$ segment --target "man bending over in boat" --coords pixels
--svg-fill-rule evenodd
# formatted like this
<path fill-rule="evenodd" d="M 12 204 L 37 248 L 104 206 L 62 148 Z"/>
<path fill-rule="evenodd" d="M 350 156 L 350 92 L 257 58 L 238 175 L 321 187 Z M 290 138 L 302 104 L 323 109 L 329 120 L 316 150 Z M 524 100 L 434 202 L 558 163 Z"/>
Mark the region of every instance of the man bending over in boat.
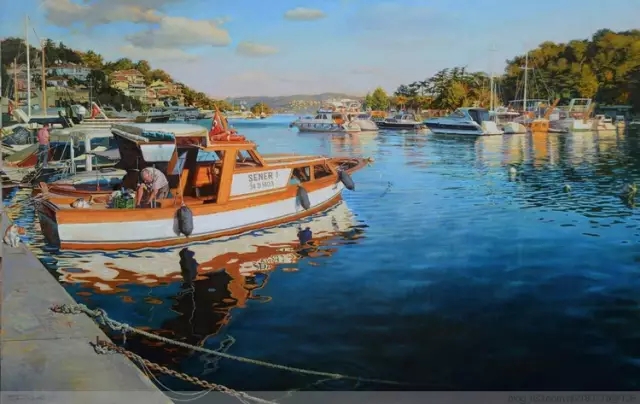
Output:
<path fill-rule="evenodd" d="M 146 203 L 151 204 L 156 200 L 167 198 L 169 191 L 169 184 L 165 175 L 158 169 L 151 167 L 146 167 L 141 172 L 142 183 L 138 187 L 136 194 L 136 207 L 140 207 L 142 201 L 143 195 L 147 194 Z"/>

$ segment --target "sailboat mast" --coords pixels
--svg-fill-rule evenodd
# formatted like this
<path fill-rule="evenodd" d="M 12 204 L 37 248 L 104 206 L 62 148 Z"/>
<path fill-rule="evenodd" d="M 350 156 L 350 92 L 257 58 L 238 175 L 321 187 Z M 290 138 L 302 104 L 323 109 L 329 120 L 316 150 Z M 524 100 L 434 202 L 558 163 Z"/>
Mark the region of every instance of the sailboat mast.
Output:
<path fill-rule="evenodd" d="M 525 70 L 524 83 L 523 104 L 523 112 L 527 113 L 527 98 L 528 78 L 528 53 L 527 51 L 525 58 Z"/>
<path fill-rule="evenodd" d="M 491 56 L 490 59 L 490 73 L 491 71 L 490 80 L 490 111 L 494 110 L 494 81 L 493 60 L 493 56 Z M 496 49 L 492 46 L 490 50 L 492 55 L 495 50 Z"/>
<path fill-rule="evenodd" d="M 25 44 L 26 48 L 27 78 L 27 114 L 30 119 L 31 117 L 31 85 L 30 62 L 30 49 L 28 37 L 28 14 L 25 17 Z"/>
<path fill-rule="evenodd" d="M 45 45 L 46 43 L 44 39 L 42 40 L 41 59 L 41 76 L 42 98 L 42 104 L 41 106 L 44 111 L 45 116 L 47 116 L 47 105 L 46 82 L 45 59 Z"/>
<path fill-rule="evenodd" d="M 19 105 L 19 99 L 18 88 L 17 81 L 18 83 L 17 75 L 18 69 L 17 58 L 18 57 L 14 58 L 13 68 L 14 72 L 13 84 L 14 94 L 14 105 L 17 109 Z"/>
<path fill-rule="evenodd" d="M 0 128 L 4 127 L 3 126 L 3 119 L 2 112 L 3 102 L 2 73 L 2 40 L 0 37 Z"/>

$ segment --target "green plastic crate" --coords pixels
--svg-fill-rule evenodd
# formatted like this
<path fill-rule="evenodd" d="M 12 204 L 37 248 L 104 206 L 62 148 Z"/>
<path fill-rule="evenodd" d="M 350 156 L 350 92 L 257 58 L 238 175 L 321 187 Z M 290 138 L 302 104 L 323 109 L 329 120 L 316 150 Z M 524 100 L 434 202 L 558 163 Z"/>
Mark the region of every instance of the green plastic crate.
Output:
<path fill-rule="evenodd" d="M 121 196 L 113 199 L 113 207 L 117 209 L 133 209 L 135 206 L 135 200 L 132 198 L 128 198 L 126 199 Z"/>

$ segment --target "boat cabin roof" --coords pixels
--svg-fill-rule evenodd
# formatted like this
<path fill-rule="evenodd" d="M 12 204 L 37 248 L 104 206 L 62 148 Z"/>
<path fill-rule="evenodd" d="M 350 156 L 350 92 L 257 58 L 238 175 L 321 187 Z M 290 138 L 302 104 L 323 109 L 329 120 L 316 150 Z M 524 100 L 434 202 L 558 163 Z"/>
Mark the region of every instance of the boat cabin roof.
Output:
<path fill-rule="evenodd" d="M 254 142 L 244 140 L 213 142 L 208 138 L 209 131 L 204 127 L 199 125 L 187 124 L 134 123 L 116 124 L 110 129 L 114 133 L 138 144 L 159 143 L 168 143 L 177 145 L 179 147 L 197 147 L 203 149 L 209 148 L 215 145 L 216 149 L 220 149 L 221 146 L 227 146 L 235 148 L 241 147 L 245 149 L 255 149 L 256 146 Z"/>

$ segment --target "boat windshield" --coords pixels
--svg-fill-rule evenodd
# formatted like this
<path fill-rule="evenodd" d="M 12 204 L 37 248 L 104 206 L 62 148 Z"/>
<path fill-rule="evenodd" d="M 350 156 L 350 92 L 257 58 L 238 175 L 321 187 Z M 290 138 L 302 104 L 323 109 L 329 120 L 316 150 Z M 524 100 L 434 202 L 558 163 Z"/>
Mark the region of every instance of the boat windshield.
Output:
<path fill-rule="evenodd" d="M 466 116 L 466 115 L 462 110 L 458 109 L 454 111 L 449 117 L 456 118 L 465 118 Z"/>

